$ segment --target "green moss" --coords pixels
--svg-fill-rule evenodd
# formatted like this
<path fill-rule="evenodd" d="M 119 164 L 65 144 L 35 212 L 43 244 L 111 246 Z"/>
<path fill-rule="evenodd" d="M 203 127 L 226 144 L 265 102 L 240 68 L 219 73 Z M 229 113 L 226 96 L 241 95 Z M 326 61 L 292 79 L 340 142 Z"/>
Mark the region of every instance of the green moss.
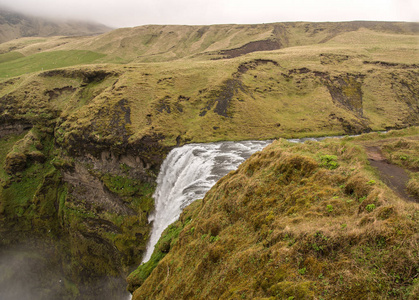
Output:
<path fill-rule="evenodd" d="M 64 215 L 65 203 L 68 191 L 66 187 L 67 186 L 62 186 L 58 192 L 58 214 L 58 218 L 60 222 L 61 226 L 64 225 Z"/>
<path fill-rule="evenodd" d="M 57 192 L 60 185 L 60 174 L 50 165 L 49 161 L 45 161 L 45 155 L 37 149 L 37 153 L 36 157 L 33 152 L 26 152 L 33 146 L 32 142 L 28 142 L 27 133 L 24 138 L 16 143 L 6 159 L 6 169 L 10 166 L 7 161 L 13 155 L 20 155 L 25 157 L 25 161 L 19 169 L 21 174 L 13 173 L 1 193 L 1 197 L 4 213 L 11 220 L 7 223 L 12 226 L 19 227 L 23 230 L 28 230 L 39 221 L 43 225 L 35 228 L 40 232 L 53 228 L 56 234 L 58 228 L 54 225 L 56 215 L 55 204 Z M 48 155 L 51 140 L 47 138 L 44 142 L 43 151 Z M 37 159 L 33 158 L 42 156 L 42 163 Z M 38 140 L 29 139 L 31 141 L 40 141 Z M 26 156 L 21 151 L 28 153 Z"/>
<path fill-rule="evenodd" d="M 106 187 L 112 192 L 121 196 L 126 202 L 131 204 L 137 211 L 150 212 L 154 207 L 154 201 L 152 196 L 156 187 L 152 184 L 140 182 L 139 180 L 135 180 L 126 176 L 114 175 L 107 173 L 100 176 L 100 178 Z"/>
<path fill-rule="evenodd" d="M 128 279 L 127 279 L 130 283 L 129 290 L 132 292 L 142 284 L 148 277 L 160 261 L 167 253 L 170 249 L 171 245 L 175 243 L 178 238 L 179 234 L 186 224 L 182 224 L 179 222 L 175 222 L 177 223 L 171 225 L 163 232 L 161 237 L 156 245 L 152 255 L 149 260 L 145 263 L 139 266 L 135 271 L 130 274 Z"/>
<path fill-rule="evenodd" d="M 3 181 L 4 180 L 9 176 L 5 171 L 3 166 L 4 166 L 6 160 L 5 160 L 8 153 L 10 153 L 12 149 L 16 142 L 22 139 L 26 134 L 27 133 L 23 133 L 20 135 L 9 135 L 1 139 L 0 140 L 0 167 L 1 165 L 0 172 L 0 177 Z"/>
<path fill-rule="evenodd" d="M 335 169 L 339 166 L 337 160 L 337 156 L 335 155 L 323 155 L 319 157 L 322 163 L 322 166 L 324 166 L 331 170 Z"/>
<path fill-rule="evenodd" d="M 127 177 L 123 176 L 115 176 L 108 173 L 102 176 L 101 179 L 105 185 L 110 191 L 120 195 L 129 197 L 135 195 L 139 193 L 145 189 L 139 182 Z"/>

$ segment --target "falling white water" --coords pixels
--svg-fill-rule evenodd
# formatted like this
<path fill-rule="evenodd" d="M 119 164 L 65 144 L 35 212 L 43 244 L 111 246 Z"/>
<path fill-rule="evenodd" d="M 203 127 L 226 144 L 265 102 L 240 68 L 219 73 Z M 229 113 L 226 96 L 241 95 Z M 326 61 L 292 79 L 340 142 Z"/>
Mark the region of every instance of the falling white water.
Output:
<path fill-rule="evenodd" d="M 257 151 L 261 150 L 273 141 L 242 141 L 240 142 L 223 142 L 203 144 L 191 144 L 176 148 L 171 151 L 163 163 L 157 179 L 157 187 L 153 197 L 155 201 L 155 209 L 153 214 L 149 218 L 149 222 L 153 222 L 153 226 L 151 234 L 143 260 L 143 263 L 147 262 L 150 258 L 154 250 L 154 247 L 166 227 L 178 219 L 183 209 L 195 200 L 203 198 L 205 194 L 218 180 L 229 172 L 238 168 L 241 163 Z M 329 137 L 314 138 L 289 139 L 290 142 L 299 143 L 307 141 L 319 141 Z M 334 136 L 340 138 L 344 136 Z"/>
<path fill-rule="evenodd" d="M 229 172 L 236 169 L 245 160 L 252 154 L 262 149 L 273 141 L 243 141 L 241 142 L 224 142 L 204 144 L 191 144 L 176 148 L 171 151 L 163 163 L 157 179 L 157 187 L 153 196 L 155 200 L 155 211 L 149 218 L 149 222 L 153 222 L 153 226 L 146 252 L 143 258 L 143 262 L 147 262 L 151 256 L 155 245 L 166 227 L 178 219 L 183 209 L 195 200 L 203 198 L 205 194 L 218 180 Z"/>

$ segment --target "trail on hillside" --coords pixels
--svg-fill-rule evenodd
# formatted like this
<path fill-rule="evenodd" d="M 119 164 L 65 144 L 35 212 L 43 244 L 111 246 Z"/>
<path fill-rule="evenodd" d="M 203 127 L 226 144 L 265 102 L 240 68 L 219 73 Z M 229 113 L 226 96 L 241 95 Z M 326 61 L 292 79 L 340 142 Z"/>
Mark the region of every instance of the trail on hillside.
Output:
<path fill-rule="evenodd" d="M 413 196 L 408 193 L 406 187 L 409 180 L 409 176 L 404 169 L 396 165 L 389 163 L 383 155 L 379 146 L 365 146 L 366 152 L 368 156 L 371 166 L 375 167 L 378 171 L 382 181 L 390 188 L 400 197 L 408 201 L 419 202 L 418 198 Z"/>

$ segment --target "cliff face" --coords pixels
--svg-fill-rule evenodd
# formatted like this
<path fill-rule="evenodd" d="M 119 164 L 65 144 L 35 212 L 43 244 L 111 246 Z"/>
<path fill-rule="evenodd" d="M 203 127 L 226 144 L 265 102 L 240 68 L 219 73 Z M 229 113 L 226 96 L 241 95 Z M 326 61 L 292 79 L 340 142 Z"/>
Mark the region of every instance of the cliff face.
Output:
<path fill-rule="evenodd" d="M 73 93 L 82 93 L 83 87 L 58 88 L 48 91 L 35 89 L 33 94 L 20 98 L 14 92 L 2 98 L 2 108 L 3 116 L 1 128 L 2 186 L 0 190 L 0 219 L 2 231 L 1 252 L 16 245 L 25 245 L 41 256 L 47 252 L 55 258 L 53 264 L 47 266 L 54 279 L 66 281 L 65 285 L 51 286 L 47 281 L 38 283 L 46 292 L 39 296 L 35 291 L 31 298 L 52 299 L 58 295 L 73 297 L 80 295 L 85 298 L 102 297 L 107 300 L 123 296 L 125 285 L 124 278 L 131 267 L 139 264 L 147 239 L 150 226 L 147 219 L 148 214 L 153 208 L 152 194 L 155 186 L 154 181 L 161 163 L 168 148 L 160 145 L 158 136 L 144 136 L 141 140 L 128 144 L 125 125 L 130 123 L 128 109 L 119 101 L 112 113 L 108 112 L 110 120 L 97 119 L 110 124 L 108 139 L 91 140 L 91 132 L 71 133 L 63 138 L 63 120 L 57 117 L 60 113 L 60 108 L 51 106 L 51 99 L 59 100 Z M 94 131 L 94 124 L 89 123 L 89 129 Z M 42 257 L 36 264 L 42 265 Z"/>
<path fill-rule="evenodd" d="M 7 174 L 3 174 L 0 209 L 2 233 L 1 249 L 6 249 L 15 244 L 27 244 L 44 254 L 41 249 L 50 248 L 49 252 L 54 252 L 56 269 L 62 271 L 55 277 L 65 278 L 69 283 L 77 285 L 76 294 L 81 294 L 85 297 L 102 295 L 108 300 L 125 291 L 125 284 L 123 279 L 130 267 L 139 263 L 146 244 L 149 228 L 147 216 L 153 206 L 152 194 L 154 189 L 154 172 L 143 165 L 142 158 L 138 153 L 115 154 L 110 152 L 102 152 L 97 156 L 84 152 L 83 156 L 73 156 L 65 153 L 54 141 L 52 134 L 37 124 L 31 129 L 19 135 L 7 135 L 2 143 L 5 156 L 4 164 Z M 51 289 L 51 293 L 57 292 L 45 283 L 44 288 Z M 74 293 L 67 288 L 59 293 Z M 161 148 L 149 143 L 149 147 Z"/>

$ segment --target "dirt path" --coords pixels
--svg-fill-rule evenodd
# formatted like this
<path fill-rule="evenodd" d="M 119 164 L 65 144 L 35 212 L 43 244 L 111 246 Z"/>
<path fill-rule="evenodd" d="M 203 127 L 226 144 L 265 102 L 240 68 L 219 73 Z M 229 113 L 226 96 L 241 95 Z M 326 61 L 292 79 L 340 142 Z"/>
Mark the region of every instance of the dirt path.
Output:
<path fill-rule="evenodd" d="M 409 180 L 409 177 L 405 170 L 397 165 L 391 164 L 386 160 L 378 146 L 367 146 L 365 147 L 371 166 L 375 167 L 379 172 L 382 181 L 390 187 L 397 195 L 406 200 L 415 202 L 419 203 L 419 199 L 408 194 L 406 187 Z"/>

